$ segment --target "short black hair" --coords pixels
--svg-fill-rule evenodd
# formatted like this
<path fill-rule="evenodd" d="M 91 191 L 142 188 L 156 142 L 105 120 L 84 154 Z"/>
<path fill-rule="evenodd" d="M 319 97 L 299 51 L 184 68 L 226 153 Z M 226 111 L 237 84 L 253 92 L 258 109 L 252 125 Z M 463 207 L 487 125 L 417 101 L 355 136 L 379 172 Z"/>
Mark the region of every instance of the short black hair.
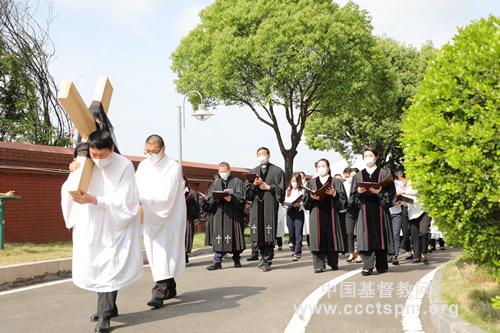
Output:
<path fill-rule="evenodd" d="M 353 172 L 359 173 L 359 169 L 357 168 L 352 168 L 350 169 L 352 173 Z"/>
<path fill-rule="evenodd" d="M 258 151 L 265 150 L 269 156 L 270 154 L 270 150 L 266 147 L 261 147 L 257 149 L 257 154 L 260 152 Z"/>
<path fill-rule="evenodd" d="M 350 173 L 351 172 L 351 168 L 347 167 L 343 170 L 343 173 Z"/>
<path fill-rule="evenodd" d="M 164 141 L 162 137 L 156 134 L 152 134 L 146 139 L 146 143 L 152 144 L 156 144 L 161 148 L 165 147 L 164 146 Z"/>
<path fill-rule="evenodd" d="M 362 154 L 364 157 L 365 152 L 369 151 L 373 153 L 376 159 L 377 158 L 379 157 L 378 151 L 374 148 L 370 147 L 366 147 L 364 148 L 363 149 Z"/>
<path fill-rule="evenodd" d="M 89 148 L 102 149 L 108 149 L 112 150 L 114 146 L 114 143 L 111 135 L 109 131 L 102 129 L 98 129 L 90 134 L 87 143 Z"/>
<path fill-rule="evenodd" d="M 335 174 L 334 177 L 342 177 L 342 175 L 340 174 Z"/>
<path fill-rule="evenodd" d="M 221 162 L 217 165 L 220 167 L 228 167 L 226 168 L 230 169 L 230 166 L 228 162 Z"/>

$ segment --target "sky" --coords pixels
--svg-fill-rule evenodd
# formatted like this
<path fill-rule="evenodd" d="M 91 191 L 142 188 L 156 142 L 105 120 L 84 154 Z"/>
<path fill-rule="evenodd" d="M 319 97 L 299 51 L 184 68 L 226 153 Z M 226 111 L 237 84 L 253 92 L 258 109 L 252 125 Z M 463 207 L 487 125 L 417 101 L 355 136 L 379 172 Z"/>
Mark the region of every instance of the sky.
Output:
<path fill-rule="evenodd" d="M 53 10 L 54 20 L 51 25 L 51 36 L 55 45 L 56 54 L 50 68 L 57 82 L 64 80 L 73 80 L 86 103 L 90 103 L 98 76 L 109 76 L 114 88 L 109 115 L 114 126 L 120 151 L 128 155 L 142 155 L 144 139 L 151 134 L 159 134 L 165 139 L 167 154 L 176 160 L 179 156 L 178 123 L 177 106 L 182 105 L 183 97 L 176 92 L 174 81 L 176 77 L 171 70 L 171 54 L 184 36 L 200 22 L 198 15 L 199 11 L 214 1 L 206 0 L 53 0 Z M 371 14 L 374 34 L 393 38 L 408 45 L 418 46 L 430 39 L 437 48 L 449 42 L 459 27 L 463 27 L 472 21 L 493 14 L 500 15 L 500 1 L 481 0 L 360 0 L 355 2 Z M 257 165 L 255 150 L 262 145 L 271 149 L 271 161 L 280 166 L 284 165 L 274 134 L 270 128 L 259 122 L 249 109 L 234 107 L 218 107 L 213 111 L 216 115 L 203 123 L 188 115 L 192 112 L 191 105 L 186 103 L 186 127 L 183 131 L 183 160 L 206 163 L 218 163 L 224 160 L 237 167 L 252 167 Z M 303 142 L 298 148 L 299 152 L 295 159 L 295 169 L 312 174 L 314 161 L 324 157 L 330 160 L 333 173 L 339 173 L 348 163 L 335 151 L 312 151 Z M 363 167 L 361 161 L 355 159 L 354 166 Z M 45 2 L 32 0 L 42 7 Z M 343 6 L 348 1 L 336 1 Z"/>

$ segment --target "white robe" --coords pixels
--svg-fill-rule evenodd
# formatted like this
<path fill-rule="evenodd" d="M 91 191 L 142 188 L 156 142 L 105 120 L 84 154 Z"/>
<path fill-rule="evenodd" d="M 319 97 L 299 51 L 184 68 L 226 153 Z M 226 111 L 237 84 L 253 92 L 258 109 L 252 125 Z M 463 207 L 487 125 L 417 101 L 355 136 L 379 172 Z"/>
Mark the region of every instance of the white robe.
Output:
<path fill-rule="evenodd" d="M 277 230 L 276 237 L 283 237 L 288 231 L 286 220 L 287 219 L 286 214 L 287 214 L 286 210 L 287 209 L 280 204 L 279 203 L 278 213 Z"/>
<path fill-rule="evenodd" d="M 61 204 L 66 227 L 73 230 L 73 245 L 72 278 L 75 285 L 83 289 L 96 292 L 110 292 L 126 287 L 141 277 L 143 270 L 143 260 L 141 246 L 141 230 L 138 213 L 139 205 L 139 198 L 134 175 L 134 169 L 132 163 L 125 157 L 118 154 L 112 153 L 110 163 L 102 169 L 94 166 L 88 193 L 97 197 L 98 205 L 88 204 L 81 205 L 73 201 L 68 191 L 75 180 L 75 174 L 70 174 L 67 180 L 63 185 L 61 191 Z"/>
<path fill-rule="evenodd" d="M 185 186 L 181 169 L 177 161 L 164 157 L 156 164 L 152 164 L 147 158 L 140 163 L 136 173 L 136 177 L 140 195 L 140 199 L 144 212 L 143 228 L 144 232 L 144 244 L 154 281 L 158 281 L 174 277 L 185 270 L 185 243 L 186 221 L 186 203 L 184 193 Z"/>

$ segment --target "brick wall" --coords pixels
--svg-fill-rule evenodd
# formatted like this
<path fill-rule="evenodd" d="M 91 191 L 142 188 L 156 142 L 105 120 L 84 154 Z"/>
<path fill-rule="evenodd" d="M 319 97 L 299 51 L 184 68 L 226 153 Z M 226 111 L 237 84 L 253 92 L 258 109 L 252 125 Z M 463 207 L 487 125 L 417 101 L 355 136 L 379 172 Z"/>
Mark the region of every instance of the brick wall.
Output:
<path fill-rule="evenodd" d="M 67 176 L 67 168 L 72 159 L 72 150 L 67 148 L 4 142 L 0 142 L 0 193 L 9 190 L 16 190 L 16 194 L 22 196 L 22 201 L 4 201 L 5 209 L 6 232 L 5 237 L 6 242 L 43 242 L 67 240 L 71 240 L 71 232 L 65 228 L 60 206 L 60 189 Z M 183 162 L 183 168 L 191 187 L 201 192 L 206 192 L 213 176 L 217 171 L 216 165 L 187 162 Z M 143 158 L 129 156 L 135 167 Z M 233 174 L 240 175 L 247 169 L 233 168 Z"/>

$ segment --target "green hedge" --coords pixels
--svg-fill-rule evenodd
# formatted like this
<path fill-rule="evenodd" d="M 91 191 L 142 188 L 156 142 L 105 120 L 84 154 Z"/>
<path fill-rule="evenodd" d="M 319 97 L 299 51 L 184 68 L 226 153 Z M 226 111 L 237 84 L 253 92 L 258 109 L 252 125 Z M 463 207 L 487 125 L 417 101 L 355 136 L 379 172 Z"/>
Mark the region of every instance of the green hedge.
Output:
<path fill-rule="evenodd" d="M 411 107 L 407 110 L 402 124 L 406 171 L 418 191 L 425 208 L 435 219 L 450 240 L 461 245 L 466 255 L 498 272 L 500 261 L 499 167 L 499 107 L 500 41 L 499 18 L 491 16 L 487 19 L 481 19 L 458 31 L 451 43 L 444 46 L 430 64 Z"/>

